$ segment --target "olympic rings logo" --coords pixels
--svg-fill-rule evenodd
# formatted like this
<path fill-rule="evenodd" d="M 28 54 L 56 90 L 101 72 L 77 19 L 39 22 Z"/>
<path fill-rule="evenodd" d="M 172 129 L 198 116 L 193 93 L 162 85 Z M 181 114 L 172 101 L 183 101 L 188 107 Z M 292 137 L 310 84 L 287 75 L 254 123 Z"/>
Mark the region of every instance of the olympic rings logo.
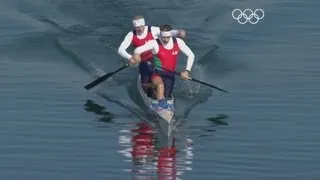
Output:
<path fill-rule="evenodd" d="M 261 9 L 257 9 L 254 11 L 253 11 L 250 9 L 245 9 L 243 12 L 239 9 L 234 9 L 232 12 L 232 17 L 236 20 L 241 24 L 246 24 L 249 20 L 249 23 L 253 24 L 257 24 L 259 21 L 260 20 L 264 18 L 264 11 Z M 258 15 L 259 14 L 261 15 Z"/>

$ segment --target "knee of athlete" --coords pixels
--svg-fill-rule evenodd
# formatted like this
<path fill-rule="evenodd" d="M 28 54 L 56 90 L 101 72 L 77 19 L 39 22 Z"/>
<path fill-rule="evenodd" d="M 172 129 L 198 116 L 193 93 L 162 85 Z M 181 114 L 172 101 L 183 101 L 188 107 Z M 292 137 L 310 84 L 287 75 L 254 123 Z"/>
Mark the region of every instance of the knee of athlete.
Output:
<path fill-rule="evenodd" d="M 162 92 L 164 91 L 164 84 L 158 84 L 157 89 Z"/>

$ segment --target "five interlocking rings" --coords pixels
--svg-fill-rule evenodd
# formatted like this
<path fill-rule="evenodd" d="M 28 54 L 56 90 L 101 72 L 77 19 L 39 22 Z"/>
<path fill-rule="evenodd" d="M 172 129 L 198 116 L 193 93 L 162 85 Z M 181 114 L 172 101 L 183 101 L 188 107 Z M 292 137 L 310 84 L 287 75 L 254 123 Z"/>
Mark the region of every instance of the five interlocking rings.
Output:
<path fill-rule="evenodd" d="M 250 9 L 246 9 L 243 11 L 242 11 L 239 9 L 234 9 L 232 12 L 232 17 L 237 20 L 240 24 L 246 24 L 249 20 L 249 23 L 253 24 L 257 24 L 259 21 L 260 20 L 264 18 L 264 11 L 261 9 L 257 9 L 254 11 L 253 11 Z M 257 13 L 257 12 L 261 12 L 261 18 Z M 254 21 L 251 20 L 253 19 Z"/>

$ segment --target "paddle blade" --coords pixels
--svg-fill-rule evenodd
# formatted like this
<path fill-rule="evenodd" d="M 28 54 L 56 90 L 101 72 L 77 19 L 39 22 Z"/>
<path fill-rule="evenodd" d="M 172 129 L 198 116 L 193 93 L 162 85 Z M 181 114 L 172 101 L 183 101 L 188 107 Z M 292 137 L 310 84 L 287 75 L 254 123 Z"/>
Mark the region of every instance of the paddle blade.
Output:
<path fill-rule="evenodd" d="M 88 90 L 96 86 L 104 81 L 110 77 L 128 67 L 129 67 L 129 64 L 126 64 L 124 65 L 115 71 L 110 73 L 108 73 L 100 77 L 94 81 L 88 84 L 84 87 L 87 91 Z"/>

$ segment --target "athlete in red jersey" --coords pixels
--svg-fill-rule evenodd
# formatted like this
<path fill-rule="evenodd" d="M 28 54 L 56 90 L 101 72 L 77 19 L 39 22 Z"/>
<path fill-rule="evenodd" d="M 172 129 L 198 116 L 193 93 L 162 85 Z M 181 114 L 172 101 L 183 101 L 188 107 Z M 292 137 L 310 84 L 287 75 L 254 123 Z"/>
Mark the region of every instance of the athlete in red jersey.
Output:
<path fill-rule="evenodd" d="M 127 34 L 119 47 L 118 51 L 119 55 L 128 60 L 131 64 L 135 63 L 132 56 L 125 50 L 132 44 L 135 48 L 144 45 L 145 43 L 158 37 L 160 33 L 160 31 L 159 27 L 150 26 L 146 26 L 144 18 L 141 16 L 136 16 L 133 20 L 133 25 L 134 29 Z M 153 69 L 151 65 L 151 60 L 153 59 L 153 55 L 151 51 L 147 51 L 141 54 L 141 58 L 143 62 L 139 64 L 139 69 L 144 90 L 146 90 L 147 84 L 147 83 L 151 83 L 151 76 L 153 72 Z M 183 30 L 173 30 L 172 33 L 173 36 L 185 37 L 186 32 Z M 148 94 L 150 95 L 150 91 Z"/>
<path fill-rule="evenodd" d="M 186 70 L 181 73 L 181 76 L 183 80 L 189 79 L 189 73 L 192 67 L 194 60 L 194 55 L 190 48 L 187 46 L 183 40 L 179 38 L 171 37 L 172 26 L 168 25 L 160 25 L 160 39 L 152 40 L 142 46 L 135 49 L 134 53 L 134 57 L 135 63 L 143 62 L 143 59 L 141 59 L 141 54 L 145 52 L 151 51 L 155 55 L 154 60 L 154 64 L 155 68 L 152 77 L 152 83 L 156 86 L 157 92 L 158 105 L 160 108 L 167 109 L 169 106 L 166 101 L 166 98 L 170 98 L 174 85 L 175 78 L 175 74 L 168 71 L 176 71 L 177 59 L 180 50 L 188 57 L 187 62 Z"/>

